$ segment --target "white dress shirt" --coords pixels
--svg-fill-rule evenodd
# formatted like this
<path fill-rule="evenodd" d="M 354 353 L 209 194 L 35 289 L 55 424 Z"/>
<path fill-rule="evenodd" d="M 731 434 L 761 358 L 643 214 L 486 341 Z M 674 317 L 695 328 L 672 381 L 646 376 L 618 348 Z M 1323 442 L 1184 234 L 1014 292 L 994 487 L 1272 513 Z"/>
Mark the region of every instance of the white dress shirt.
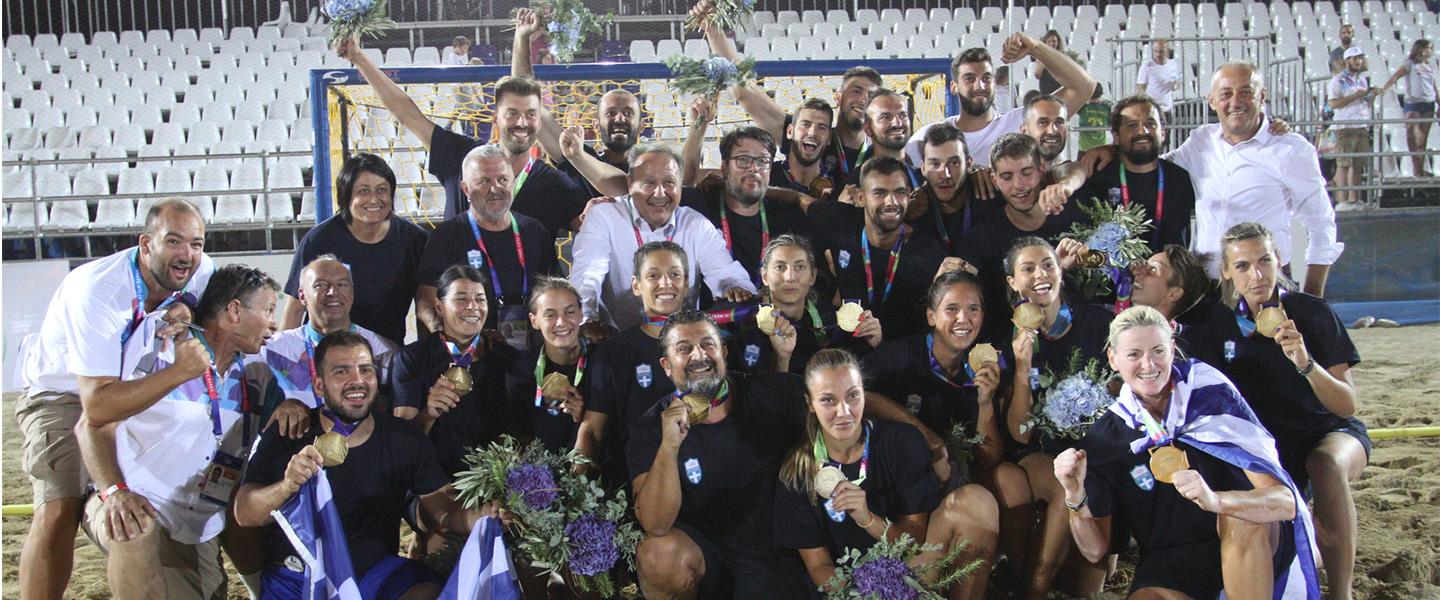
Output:
<path fill-rule="evenodd" d="M 643 306 L 639 298 L 632 294 L 633 256 L 640 246 L 636 242 L 636 231 L 645 243 L 670 239 L 687 252 L 689 288 L 696 290 L 697 272 L 701 274 L 714 296 L 719 298 L 729 289 L 740 288 L 753 293 L 755 288 L 743 266 L 732 258 L 719 231 L 700 213 L 687 207 L 677 207 L 668 222 L 653 230 L 634 208 L 632 198 L 627 194 L 613 202 L 592 207 L 575 239 L 571 282 L 579 291 L 586 320 L 601 319 L 621 330 L 641 324 L 643 320 Z"/>
<path fill-rule="evenodd" d="M 1164 111 L 1168 112 L 1173 109 L 1174 97 L 1174 84 L 1181 79 L 1181 74 L 1176 62 L 1171 59 L 1164 64 L 1157 63 L 1151 58 L 1142 65 L 1137 75 L 1136 84 L 1146 86 L 1145 93 L 1158 103 Z"/>
<path fill-rule="evenodd" d="M 1288 264 L 1291 245 L 1290 224 L 1296 219 L 1307 227 L 1309 243 L 1305 262 L 1309 265 L 1332 265 L 1342 253 L 1345 245 L 1336 241 L 1335 213 L 1330 203 L 1315 147 L 1299 134 L 1272 135 L 1269 131 L 1270 121 L 1267 115 L 1254 138 L 1232 145 L 1224 139 L 1220 124 L 1208 124 L 1197 128 L 1181 146 L 1163 157 L 1188 170 L 1196 192 L 1196 228 L 1191 247 L 1196 253 L 1209 256 L 1207 270 L 1213 279 L 1220 276 L 1219 254 L 1221 237 L 1231 226 L 1248 221 L 1258 222 L 1270 230 L 1274 236 L 1281 264 Z"/>

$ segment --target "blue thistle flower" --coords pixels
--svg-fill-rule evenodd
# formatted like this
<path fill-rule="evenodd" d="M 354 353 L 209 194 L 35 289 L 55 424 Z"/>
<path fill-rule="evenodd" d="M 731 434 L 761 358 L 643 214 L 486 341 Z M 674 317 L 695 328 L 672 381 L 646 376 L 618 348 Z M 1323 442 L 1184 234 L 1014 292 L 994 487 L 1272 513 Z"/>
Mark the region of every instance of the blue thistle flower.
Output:
<path fill-rule="evenodd" d="M 512 495 L 519 495 L 528 507 L 535 510 L 541 510 L 550 506 L 558 498 L 558 491 L 550 470 L 544 466 L 532 464 L 522 464 L 509 470 L 506 476 L 506 485 Z"/>
<path fill-rule="evenodd" d="M 853 570 L 852 582 L 856 590 L 866 597 L 874 597 L 883 600 L 916 600 L 919 596 L 919 592 L 908 584 L 906 577 L 913 577 L 913 572 L 900 558 L 880 557 L 869 561 Z"/>
<path fill-rule="evenodd" d="M 1121 257 L 1119 250 L 1122 244 L 1131 237 L 1131 232 L 1120 224 L 1113 222 L 1102 223 L 1084 242 L 1089 248 L 1105 252 L 1115 266 L 1123 268 L 1128 267 L 1128 261 Z"/>
<path fill-rule="evenodd" d="M 738 70 L 736 66 L 728 60 L 722 57 L 715 56 L 707 59 L 703 62 L 702 67 L 706 77 L 717 85 L 722 86 L 726 85 L 738 75 Z"/>
<path fill-rule="evenodd" d="M 609 571 L 620 557 L 620 552 L 614 541 L 617 529 L 615 523 L 601 518 L 592 513 L 584 515 L 565 526 L 565 534 L 570 542 L 571 551 L 568 565 L 572 573 L 581 576 L 593 576 Z"/>
<path fill-rule="evenodd" d="M 1064 431 L 1072 431 L 1109 406 L 1112 401 L 1106 388 L 1097 382 L 1092 382 L 1082 374 L 1076 374 L 1062 380 L 1047 393 L 1042 410 L 1045 419 L 1058 429 Z"/>
<path fill-rule="evenodd" d="M 375 0 L 326 0 L 322 11 L 334 21 L 353 21 L 362 17 L 373 8 Z"/>

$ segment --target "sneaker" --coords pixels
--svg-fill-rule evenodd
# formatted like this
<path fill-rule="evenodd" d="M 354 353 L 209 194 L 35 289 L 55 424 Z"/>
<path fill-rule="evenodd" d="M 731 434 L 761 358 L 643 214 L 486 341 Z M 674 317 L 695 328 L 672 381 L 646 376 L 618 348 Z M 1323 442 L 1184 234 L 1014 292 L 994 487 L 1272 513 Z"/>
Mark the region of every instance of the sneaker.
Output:
<path fill-rule="evenodd" d="M 1372 326 L 1379 328 L 1394 328 L 1401 327 L 1399 323 L 1393 320 L 1387 319 L 1382 318 L 1375 321 Z"/>
<path fill-rule="evenodd" d="M 1351 323 L 1349 328 L 1354 329 L 1368 328 L 1375 324 L 1376 320 L 1373 316 L 1364 316 Z"/>

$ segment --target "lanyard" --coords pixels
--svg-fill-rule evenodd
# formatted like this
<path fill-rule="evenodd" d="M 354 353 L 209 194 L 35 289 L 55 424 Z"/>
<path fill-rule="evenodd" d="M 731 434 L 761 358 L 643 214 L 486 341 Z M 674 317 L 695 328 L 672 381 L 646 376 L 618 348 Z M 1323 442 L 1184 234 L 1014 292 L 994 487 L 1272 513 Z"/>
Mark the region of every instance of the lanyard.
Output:
<path fill-rule="evenodd" d="M 491 275 L 491 281 L 494 287 L 497 301 L 504 304 L 504 296 L 501 288 L 500 279 L 493 260 L 489 254 L 481 232 L 472 212 L 467 211 L 466 216 L 472 230 L 473 236 L 480 251 L 484 257 Z M 521 269 L 522 291 L 522 296 L 528 296 L 528 272 L 526 268 L 526 260 L 521 236 L 518 230 L 518 222 L 512 214 L 510 219 L 515 248 Z M 528 174 L 528 170 L 517 183 L 523 183 L 524 175 Z"/>
<path fill-rule="evenodd" d="M 669 316 L 664 316 L 652 317 L 648 315 L 645 315 L 646 325 L 658 327 L 663 327 L 667 323 Z"/>
<path fill-rule="evenodd" d="M 806 301 L 806 310 L 811 320 L 813 331 L 818 343 L 821 347 L 825 347 L 827 339 L 824 333 L 825 327 L 823 321 L 816 305 L 812 302 Z"/>
<path fill-rule="evenodd" d="M 868 471 L 871 425 L 867 422 L 864 428 L 864 440 L 858 478 L 850 482 L 858 486 L 866 480 Z M 813 445 L 813 452 L 817 462 L 822 465 L 834 464 L 839 465 L 838 461 L 831 460 L 824 439 L 823 433 L 817 433 Z"/>
<path fill-rule="evenodd" d="M 898 265 L 901 252 L 907 233 L 906 227 L 902 224 L 895 243 L 891 250 L 887 271 L 886 281 L 881 301 L 887 301 L 892 288 Z M 862 225 L 860 245 L 862 252 L 864 270 L 866 279 L 867 299 L 872 305 L 875 303 L 874 278 L 871 268 L 871 260 L 867 232 Z"/>
<path fill-rule="evenodd" d="M 1165 188 L 1165 178 L 1163 164 L 1157 163 L 1158 180 L 1157 187 L 1155 212 L 1153 221 L 1155 226 L 1152 235 L 1153 240 L 1158 244 L 1160 233 L 1160 225 L 1163 215 Z M 1120 168 L 1120 181 L 1123 206 L 1128 207 L 1131 201 L 1125 166 L 1121 163 Z"/>
<path fill-rule="evenodd" d="M 727 251 L 730 252 L 733 258 L 735 252 L 733 246 L 732 236 L 728 216 L 728 212 L 723 196 L 720 200 L 720 217 L 723 235 Z M 761 243 L 760 248 L 762 253 L 768 245 L 770 240 L 767 213 L 763 198 L 759 204 L 759 213 L 761 224 Z"/>
<path fill-rule="evenodd" d="M 974 387 L 973 381 L 965 381 L 961 383 L 957 383 L 947 375 L 939 364 L 933 350 L 934 339 L 933 338 L 933 333 L 926 333 L 925 345 L 929 368 L 932 374 L 953 388 Z M 963 372 L 973 379 L 974 375 L 970 370 L 967 364 Z"/>
<path fill-rule="evenodd" d="M 129 261 L 131 277 L 135 292 L 135 297 L 132 301 L 132 320 L 121 334 L 121 343 L 122 349 L 148 313 L 143 306 L 148 296 L 148 287 L 144 281 L 139 268 L 139 248 L 134 249 L 134 260 Z M 158 311 L 177 301 L 185 301 L 190 304 L 195 303 L 192 297 L 182 291 L 178 291 L 171 294 L 158 305 L 155 310 Z"/>
<path fill-rule="evenodd" d="M 332 421 L 332 427 L 331 431 L 340 435 L 347 437 L 355 431 L 364 420 L 363 418 L 353 424 L 343 420 L 327 406 L 321 406 L 321 413 Z"/>
<path fill-rule="evenodd" d="M 522 172 L 517 177 L 514 183 L 512 197 L 518 197 L 532 170 L 535 163 L 535 159 L 532 154 Z"/>
<path fill-rule="evenodd" d="M 536 389 L 534 401 L 536 407 L 541 407 L 543 403 L 543 392 L 542 388 L 544 376 L 548 363 L 548 359 L 543 347 L 541 347 L 534 372 Z M 572 386 L 578 388 L 582 380 L 587 361 L 586 347 L 582 344 L 579 360 L 576 364 L 576 371 L 571 380 Z M 553 409 L 549 409 L 550 414 L 558 415 L 560 411 Z"/>
<path fill-rule="evenodd" d="M 1239 299 L 1235 311 L 1236 320 L 1243 337 L 1251 337 L 1256 332 L 1257 326 L 1242 294 Z M 1279 306 L 1285 297 L 1286 293 L 1285 288 L 1277 286 L 1276 290 L 1277 294 L 1277 299 L 1273 302 L 1265 303 L 1261 308 Z"/>
<path fill-rule="evenodd" d="M 832 138 L 832 142 L 838 158 L 838 165 L 842 174 L 848 175 L 850 171 L 850 166 L 848 162 L 846 150 L 837 136 Z"/>
<path fill-rule="evenodd" d="M 630 220 L 637 244 L 637 249 L 645 243 L 642 237 L 635 213 L 634 204 L 635 201 L 632 195 L 630 203 L 627 208 Z M 666 241 L 672 241 L 679 228 L 679 220 L 678 215 L 674 217 L 675 221 L 672 231 L 666 237 Z"/>
<path fill-rule="evenodd" d="M 1071 325 L 1073 318 L 1072 310 L 1067 303 L 1062 303 L 1055 321 L 1050 328 L 1043 335 L 1046 340 L 1053 341 L 1060 339 L 1067 333 Z"/>
<path fill-rule="evenodd" d="M 1147 432 L 1147 437 L 1151 441 L 1153 446 L 1163 446 L 1172 442 L 1172 437 L 1162 424 L 1158 423 L 1143 404 L 1144 403 L 1140 403 L 1138 412 L 1145 425 Z"/>
<path fill-rule="evenodd" d="M 948 250 L 950 248 L 951 240 L 941 212 L 939 206 L 938 198 L 934 192 L 934 188 L 927 185 L 930 197 L 929 204 L 929 211 L 936 224 L 937 230 L 940 238 Z M 968 226 L 969 207 L 967 202 L 966 213 L 967 221 L 966 225 Z"/>
<path fill-rule="evenodd" d="M 442 338 L 455 364 L 463 368 L 467 368 L 470 366 L 477 354 L 478 344 L 482 336 L 477 334 L 467 348 L 462 351 L 458 345 Z"/>
<path fill-rule="evenodd" d="M 219 382 L 222 381 L 215 362 L 215 352 L 201 332 L 197 331 L 193 334 L 198 338 L 211 357 L 210 365 L 203 374 L 203 380 L 206 390 L 209 411 L 212 424 L 212 432 L 218 442 L 223 438 L 223 431 L 220 410 Z M 240 412 L 243 414 L 249 411 L 248 392 L 243 379 L 239 382 L 241 394 Z M 243 358 L 237 354 L 232 370 L 238 365 L 242 375 L 244 371 Z M 244 434 L 243 448 L 248 449 L 249 443 L 248 429 Z"/>
<path fill-rule="evenodd" d="M 871 144 L 868 142 L 863 142 L 857 157 L 855 165 L 854 164 L 855 169 L 859 169 L 867 158 L 871 152 L 872 148 Z M 846 172 L 848 175 L 848 168 Z"/>
<path fill-rule="evenodd" d="M 706 313 L 717 325 L 727 325 L 744 319 L 757 312 L 760 306 L 752 304 L 729 309 L 708 310 Z"/>

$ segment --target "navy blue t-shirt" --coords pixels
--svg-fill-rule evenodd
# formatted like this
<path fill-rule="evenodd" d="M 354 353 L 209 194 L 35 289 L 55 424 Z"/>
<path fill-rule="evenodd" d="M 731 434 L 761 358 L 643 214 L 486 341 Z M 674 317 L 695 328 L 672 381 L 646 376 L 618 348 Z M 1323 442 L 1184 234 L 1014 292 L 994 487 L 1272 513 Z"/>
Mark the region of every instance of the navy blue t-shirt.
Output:
<path fill-rule="evenodd" d="M 959 387 L 943 380 L 930 369 L 930 356 L 925 334 L 885 342 L 862 360 L 861 365 L 867 389 L 884 395 L 916 416 L 933 433 L 942 437 L 949 435 L 954 425 L 964 423 L 972 434 L 978 430 L 978 390 L 963 373 L 954 381 Z M 1006 369 L 1001 376 L 1002 388 L 1009 389 L 1004 384 L 1012 378 L 1012 370 Z M 1007 366 L 1014 363 L 1005 350 Z M 1003 395 L 997 390 L 992 405 Z M 995 415 L 1002 414 L 995 405 Z M 968 352 L 962 359 L 968 360 Z"/>
<path fill-rule="evenodd" d="M 505 376 L 518 355 L 514 349 L 500 341 L 489 337 L 482 336 L 480 357 L 471 363 L 469 369 L 474 384 L 471 392 L 462 396 L 457 406 L 440 416 L 432 425 L 429 436 L 444 472 L 452 474 L 466 469 L 463 458 L 470 448 L 495 441 L 503 434 L 515 434 L 520 431 L 519 420 L 507 400 Z M 435 333 L 403 347 L 398 353 L 392 365 L 396 407 L 409 407 L 425 412 L 429 390 L 454 360 L 441 335 Z"/>
<path fill-rule="evenodd" d="M 520 435 L 530 435 L 541 442 L 549 450 L 562 453 L 567 452 L 574 447 L 579 426 L 570 415 L 561 411 L 556 414 L 551 414 L 548 406 L 535 406 L 535 394 L 536 390 L 535 369 L 543 349 L 541 344 L 537 344 L 519 357 L 513 364 L 507 376 L 507 386 L 512 412 L 521 417 L 519 421 Z M 601 413 L 605 412 L 590 401 L 589 384 L 593 379 L 588 358 L 586 364 L 586 373 L 582 375 L 577 391 L 586 401 L 585 411 Z M 563 365 L 547 360 L 541 379 L 552 373 L 559 373 L 573 384 L 578 364 Z M 549 403 L 550 399 L 543 399 L 542 404 Z"/>
<path fill-rule="evenodd" d="M 517 212 L 511 212 L 519 231 L 526 259 L 522 270 L 512 230 L 492 231 L 481 228 L 480 233 L 493 263 L 487 262 L 476 241 L 467 213 L 441 223 L 431 234 L 420 259 L 416 275 L 420 284 L 434 286 L 445 269 L 455 265 L 469 265 L 484 273 L 489 280 L 486 286 L 488 312 L 485 328 L 495 328 L 501 300 L 508 305 L 524 306 L 529 300 L 523 293 L 527 284 L 532 287 L 538 276 L 555 272 L 555 256 L 554 237 L 547 233 L 539 221 Z M 490 268 L 493 264 L 502 297 L 497 291 Z"/>
<path fill-rule="evenodd" d="M 512 210 L 536 219 L 544 225 L 546 233 L 552 235 L 562 229 L 568 229 L 573 219 L 580 215 L 588 199 L 583 188 L 569 177 L 542 160 L 536 159 L 522 189 L 515 196 Z M 436 126 L 432 134 L 428 168 L 430 173 L 439 179 L 446 191 L 445 219 L 450 219 L 469 210 L 469 201 L 460 189 L 463 159 L 470 150 L 484 144 L 479 140 Z M 516 181 L 521 173 L 515 173 Z"/>
<path fill-rule="evenodd" d="M 295 249 L 290 272 L 284 292 L 298 299 L 301 272 L 308 263 L 323 254 L 333 254 L 350 268 L 354 286 L 351 320 L 356 324 L 377 333 L 398 344 L 404 341 L 406 332 L 405 320 L 413 300 L 417 283 L 416 273 L 427 239 L 425 231 L 402 217 L 391 215 L 389 231 L 381 241 L 371 244 L 359 241 L 351 233 L 345 221 L 337 215 L 319 224 L 306 233 Z"/>
<path fill-rule="evenodd" d="M 763 233 L 761 215 L 743 216 L 727 209 L 725 221 L 729 223 L 730 239 L 726 241 L 732 255 L 745 269 L 754 284 L 760 285 L 760 269 Z M 770 239 L 786 234 L 795 234 L 810 237 L 805 215 L 797 206 L 764 199 L 763 203 Z M 699 212 L 721 232 L 723 239 L 725 230 L 722 223 L 720 207 L 724 201 L 722 190 L 682 195 L 682 204 Z"/>
<path fill-rule="evenodd" d="M 1195 204 L 1195 191 L 1187 171 L 1175 164 L 1165 160 L 1158 160 L 1159 164 L 1165 175 L 1165 186 L 1161 219 L 1155 224 L 1159 175 L 1157 170 L 1146 173 L 1127 172 L 1126 177 L 1132 203 L 1137 203 L 1144 207 L 1145 218 L 1152 220 L 1152 231 L 1142 236 L 1153 252 L 1162 251 L 1165 244 L 1175 244 L 1188 247 L 1190 240 L 1190 223 Z M 1071 196 L 1067 204 L 1082 202 L 1089 203 L 1094 199 L 1109 203 L 1111 190 L 1122 190 L 1119 175 L 1122 161 L 1117 159 L 1089 178 L 1082 187 Z M 1154 228 L 1158 228 L 1158 236 Z"/>

